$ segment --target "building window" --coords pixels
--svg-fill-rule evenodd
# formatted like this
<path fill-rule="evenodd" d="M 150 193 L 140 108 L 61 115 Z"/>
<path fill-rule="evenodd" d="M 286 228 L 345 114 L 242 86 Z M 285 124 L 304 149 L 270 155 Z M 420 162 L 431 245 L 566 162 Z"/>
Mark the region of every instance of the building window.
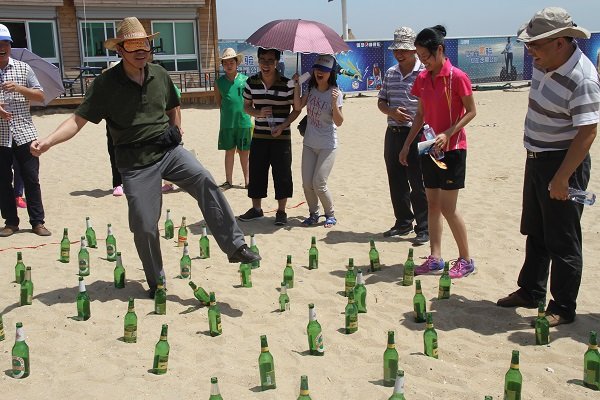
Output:
<path fill-rule="evenodd" d="M 152 22 L 152 32 L 161 32 L 154 40 L 154 46 L 158 47 L 157 52 L 153 58 L 169 71 L 198 71 L 198 62 L 196 33 L 196 26 L 194 21 L 162 21 L 158 22 Z"/>
<path fill-rule="evenodd" d="M 54 21 L 40 21 L 36 20 L 26 21 L 16 21 L 0 21 L 3 24 L 10 30 L 13 41 L 12 47 L 19 48 L 17 47 L 26 48 L 49 62 L 59 66 L 58 47 L 56 31 L 56 26 Z"/>
<path fill-rule="evenodd" d="M 104 42 L 109 38 L 116 37 L 115 30 L 115 21 L 103 21 L 83 22 L 80 22 L 80 36 L 82 41 L 81 45 L 83 57 L 83 64 L 87 66 L 106 67 L 110 61 L 118 61 L 119 59 L 116 52 L 107 50 L 104 46 Z"/>

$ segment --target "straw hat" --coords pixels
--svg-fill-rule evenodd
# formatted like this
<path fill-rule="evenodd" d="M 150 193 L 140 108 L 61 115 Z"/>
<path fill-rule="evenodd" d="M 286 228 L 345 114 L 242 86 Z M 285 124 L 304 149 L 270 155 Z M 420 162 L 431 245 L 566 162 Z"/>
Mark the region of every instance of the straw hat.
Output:
<path fill-rule="evenodd" d="M 127 40 L 136 39 L 152 39 L 160 33 L 157 32 L 147 36 L 145 29 L 136 17 L 126 17 L 119 25 L 117 32 L 117 37 L 106 40 L 104 43 L 106 49 L 115 51 L 117 45 Z"/>
<path fill-rule="evenodd" d="M 557 7 L 548 7 L 536 13 L 530 21 L 522 26 L 518 32 L 518 40 L 526 43 L 545 38 L 569 37 L 576 38 L 590 38 L 590 32 L 583 28 L 578 27 L 573 21 L 571 17 L 565 9 Z"/>
<path fill-rule="evenodd" d="M 222 56 L 221 57 L 221 61 L 227 59 L 236 58 L 238 64 L 241 64 L 243 59 L 243 55 L 241 54 L 237 54 L 235 50 L 232 48 L 226 48 L 223 52 Z"/>
<path fill-rule="evenodd" d="M 412 28 L 406 27 L 402 27 L 394 31 L 394 40 L 392 44 L 387 48 L 390 50 L 416 50 L 414 43 L 415 42 L 416 34 Z"/>

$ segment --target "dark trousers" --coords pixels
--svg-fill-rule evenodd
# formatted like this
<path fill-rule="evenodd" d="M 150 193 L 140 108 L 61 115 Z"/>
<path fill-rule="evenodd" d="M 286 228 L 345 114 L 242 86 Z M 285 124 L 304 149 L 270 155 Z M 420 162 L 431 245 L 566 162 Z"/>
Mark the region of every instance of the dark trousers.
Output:
<path fill-rule="evenodd" d="M 545 299 L 549 273 L 550 275 L 550 292 L 553 298 L 548 304 L 547 311 L 572 319 L 575 317 L 576 301 L 581 280 L 583 262 L 582 255 L 582 237 L 580 221 L 583 210 L 583 205 L 569 200 L 565 201 L 554 200 L 549 197 L 548 185 L 563 161 L 566 151 L 554 152 L 546 158 L 528 158 L 526 162 L 523 193 L 523 208 L 521 222 L 521 233 L 527 236 L 525 260 L 518 278 L 518 285 L 537 301 Z M 590 176 L 591 162 L 589 154 L 570 178 L 569 183 L 571 187 L 586 190 Z"/>
<path fill-rule="evenodd" d="M 13 168 L 14 178 L 13 176 L 14 193 L 15 197 L 22 197 L 24 194 L 24 184 L 22 178 L 21 179 L 20 169 L 15 157 L 13 155 Z"/>
<path fill-rule="evenodd" d="M 256 139 L 252 138 L 249 159 L 249 174 L 248 197 L 254 199 L 267 198 L 269 168 L 271 168 L 275 193 L 275 199 L 279 200 L 293 197 L 293 185 L 291 167 L 292 161 L 291 144 L 291 140 L 267 139 Z"/>
<path fill-rule="evenodd" d="M 408 166 L 403 166 L 399 161 L 399 154 L 405 142 L 410 129 L 409 127 L 396 127 L 388 126 L 385 136 L 384 153 L 391 199 L 396 220 L 394 226 L 400 228 L 412 225 L 414 219 L 416 221 L 415 232 L 428 232 L 428 209 L 417 145 L 419 135 L 411 145 L 407 156 Z"/>
<path fill-rule="evenodd" d="M 114 188 L 122 184 L 122 178 L 120 173 L 116 165 L 115 152 L 114 145 L 112 139 L 110 135 L 108 126 L 106 127 L 107 141 L 107 147 L 109 155 L 112 175 L 112 187 Z"/>
<path fill-rule="evenodd" d="M 13 143 L 13 147 L 6 147 L 0 146 L 0 208 L 2 217 L 5 221 L 6 225 L 18 226 L 20 221 L 17 212 L 17 207 L 12 184 L 13 178 L 13 155 L 19 168 L 27 196 L 27 207 L 30 223 L 32 227 L 40 224 L 44 224 L 44 210 L 42 202 L 41 191 L 39 183 L 39 159 L 30 153 L 30 142 L 17 146 Z"/>

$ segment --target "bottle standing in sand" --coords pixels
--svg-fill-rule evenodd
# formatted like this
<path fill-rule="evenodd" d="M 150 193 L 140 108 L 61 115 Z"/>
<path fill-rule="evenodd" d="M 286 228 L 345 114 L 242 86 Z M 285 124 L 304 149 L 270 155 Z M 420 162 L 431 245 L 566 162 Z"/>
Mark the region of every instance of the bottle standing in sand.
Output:
<path fill-rule="evenodd" d="M 161 333 L 160 338 L 155 347 L 154 357 L 153 364 L 153 372 L 156 374 L 166 374 L 168 367 L 168 363 L 170 348 L 170 346 L 167 340 L 168 328 L 168 324 L 163 324 L 161 329 Z"/>
<path fill-rule="evenodd" d="M 262 392 L 263 391 L 276 388 L 275 372 L 274 367 L 274 361 L 273 357 L 269 351 L 269 349 L 266 335 L 260 335 L 261 345 L 261 352 L 258 359 L 260 379 L 260 384 Z"/>
<path fill-rule="evenodd" d="M 60 243 L 60 250 L 59 261 L 63 263 L 69 263 L 70 259 L 70 241 L 68 237 L 68 228 L 64 228 L 63 235 L 63 237 Z"/>
<path fill-rule="evenodd" d="M 107 260 L 112 262 L 116 262 L 116 258 L 117 246 L 116 239 L 113 234 L 112 230 L 112 226 L 111 224 L 107 224 L 107 235 L 106 242 Z"/>
<path fill-rule="evenodd" d="M 89 215 L 87 218 L 86 216 L 86 228 L 85 235 L 87 243 L 87 246 L 91 248 L 97 248 L 97 244 L 96 235 L 91 223 Z"/>
<path fill-rule="evenodd" d="M 137 316 L 135 312 L 134 303 L 134 298 L 129 296 L 128 310 L 124 318 L 124 343 L 137 343 Z"/>
<path fill-rule="evenodd" d="M 126 274 L 125 269 L 123 265 L 121 252 L 117 252 L 117 258 L 115 267 L 113 271 L 114 280 L 114 284 L 115 288 L 119 288 L 120 289 L 125 287 L 126 282 L 125 277 L 126 279 Z"/>
<path fill-rule="evenodd" d="M 19 379 L 26 378 L 30 373 L 30 367 L 29 348 L 25 340 L 25 335 L 22 322 L 16 322 L 16 336 L 15 343 L 12 349 L 12 367 L 11 374 L 13 378 Z"/>

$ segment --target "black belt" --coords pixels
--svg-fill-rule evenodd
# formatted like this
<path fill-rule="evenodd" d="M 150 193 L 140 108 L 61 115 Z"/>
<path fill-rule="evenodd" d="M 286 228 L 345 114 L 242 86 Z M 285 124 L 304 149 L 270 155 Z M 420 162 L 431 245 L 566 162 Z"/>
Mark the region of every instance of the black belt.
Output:
<path fill-rule="evenodd" d="M 535 159 L 552 158 L 564 158 L 568 150 L 551 151 L 539 152 L 535 152 L 528 150 L 527 151 L 527 158 Z"/>
<path fill-rule="evenodd" d="M 409 133 L 411 128 L 410 127 L 398 126 L 388 126 L 388 129 L 393 133 Z"/>

